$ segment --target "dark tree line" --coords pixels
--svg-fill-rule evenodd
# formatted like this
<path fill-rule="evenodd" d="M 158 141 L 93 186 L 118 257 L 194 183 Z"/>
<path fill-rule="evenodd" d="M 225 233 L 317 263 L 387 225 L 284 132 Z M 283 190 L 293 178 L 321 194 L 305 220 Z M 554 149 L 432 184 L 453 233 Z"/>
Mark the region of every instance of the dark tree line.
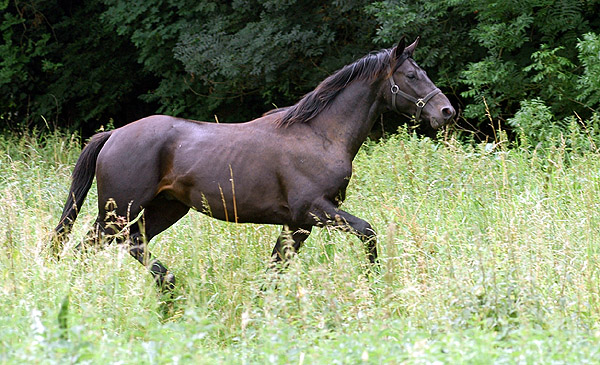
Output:
<path fill-rule="evenodd" d="M 231 1 L 153 0 L 142 1 L 98 0 L 79 1 L 0 0 L 0 118 L 5 128 L 61 128 L 81 129 L 87 135 L 101 125 L 121 125 L 149 114 L 162 113 L 195 119 L 233 122 L 249 120 L 274 107 L 292 104 L 333 71 L 370 51 L 391 46 L 403 35 L 413 38 L 421 34 L 422 41 L 415 57 L 461 112 L 461 122 L 475 129 L 484 127 L 490 120 L 506 122 L 507 126 L 520 126 L 542 114 L 558 126 L 576 113 L 584 120 L 591 117 L 600 104 L 600 0 L 403 0 L 374 2 L 357 0 L 235 0 Z"/>

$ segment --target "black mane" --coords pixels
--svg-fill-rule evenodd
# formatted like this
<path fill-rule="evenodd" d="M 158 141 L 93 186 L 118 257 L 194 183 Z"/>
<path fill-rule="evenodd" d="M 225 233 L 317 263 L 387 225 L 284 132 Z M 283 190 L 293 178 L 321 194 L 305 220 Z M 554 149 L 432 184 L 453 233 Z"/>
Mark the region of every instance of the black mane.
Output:
<path fill-rule="evenodd" d="M 391 53 L 389 49 L 385 49 L 378 52 L 369 54 L 363 57 L 351 64 L 345 66 L 324 80 L 312 91 L 307 94 L 293 106 L 289 107 L 285 113 L 277 122 L 279 126 L 287 126 L 296 123 L 304 123 L 309 121 L 315 117 L 322 111 L 329 106 L 334 99 L 346 86 L 354 81 L 372 79 L 379 77 L 382 72 L 388 72 L 389 69 Z"/>

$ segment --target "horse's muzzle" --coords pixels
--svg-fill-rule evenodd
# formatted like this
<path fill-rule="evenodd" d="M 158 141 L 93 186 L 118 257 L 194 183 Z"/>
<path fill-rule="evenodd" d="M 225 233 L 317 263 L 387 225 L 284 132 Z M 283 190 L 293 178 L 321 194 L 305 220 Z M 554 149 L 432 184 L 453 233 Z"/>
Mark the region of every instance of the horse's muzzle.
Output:
<path fill-rule="evenodd" d="M 455 117 L 456 113 L 455 109 L 449 104 L 449 105 L 442 107 L 438 116 L 432 116 L 430 119 L 430 123 L 432 128 L 436 129 L 442 126 L 447 124 Z"/>

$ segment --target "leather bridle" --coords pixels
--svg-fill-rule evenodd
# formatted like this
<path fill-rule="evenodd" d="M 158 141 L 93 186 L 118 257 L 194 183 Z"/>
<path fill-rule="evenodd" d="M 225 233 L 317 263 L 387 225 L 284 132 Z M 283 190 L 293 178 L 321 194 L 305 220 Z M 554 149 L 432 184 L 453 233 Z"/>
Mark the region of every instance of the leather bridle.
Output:
<path fill-rule="evenodd" d="M 423 109 L 430 100 L 436 95 L 442 91 L 437 87 L 430 92 L 423 98 L 417 98 L 402 91 L 396 83 L 393 77 L 393 73 L 390 67 L 390 76 L 389 81 L 391 86 L 390 90 L 392 95 L 392 107 L 396 112 L 396 95 L 399 95 L 412 102 L 417 106 L 417 110 L 415 116 L 416 120 L 419 120 L 421 113 Z"/>

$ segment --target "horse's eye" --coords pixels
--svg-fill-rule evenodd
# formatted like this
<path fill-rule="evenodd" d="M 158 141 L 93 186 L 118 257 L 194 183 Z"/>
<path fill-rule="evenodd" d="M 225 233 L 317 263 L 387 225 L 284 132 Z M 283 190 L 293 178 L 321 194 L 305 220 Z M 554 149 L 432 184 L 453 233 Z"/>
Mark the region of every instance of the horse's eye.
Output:
<path fill-rule="evenodd" d="M 410 73 L 406 73 L 408 74 L 406 75 L 408 79 L 412 79 L 411 80 L 416 78 L 416 77 L 415 73 L 411 72 L 408 72 Z"/>

